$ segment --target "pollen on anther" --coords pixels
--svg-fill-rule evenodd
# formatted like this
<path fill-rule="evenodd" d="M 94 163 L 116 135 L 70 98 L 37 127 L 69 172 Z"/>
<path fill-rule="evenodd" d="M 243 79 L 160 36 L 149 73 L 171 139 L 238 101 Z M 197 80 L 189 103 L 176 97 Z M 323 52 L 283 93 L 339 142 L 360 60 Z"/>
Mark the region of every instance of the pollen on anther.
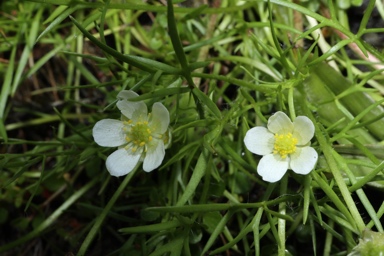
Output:
<path fill-rule="evenodd" d="M 142 147 L 146 144 L 146 143 L 144 141 L 139 144 L 141 148 Z"/>
<path fill-rule="evenodd" d="M 297 139 L 293 137 L 291 133 L 286 133 L 288 134 L 275 134 L 275 140 L 273 154 L 278 154 L 284 159 L 290 154 L 294 153 L 296 151 L 296 147 Z"/>

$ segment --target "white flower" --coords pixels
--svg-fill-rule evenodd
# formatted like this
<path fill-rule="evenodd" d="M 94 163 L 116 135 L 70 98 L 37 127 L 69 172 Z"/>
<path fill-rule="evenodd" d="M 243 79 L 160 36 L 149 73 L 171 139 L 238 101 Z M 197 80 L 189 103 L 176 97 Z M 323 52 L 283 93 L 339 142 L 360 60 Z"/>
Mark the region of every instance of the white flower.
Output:
<path fill-rule="evenodd" d="M 101 146 L 108 147 L 120 147 L 116 151 L 109 155 L 106 161 L 106 166 L 111 175 L 116 176 L 120 176 L 125 175 L 132 171 L 139 161 L 143 161 L 143 167 L 144 171 L 149 172 L 157 168 L 162 163 L 165 153 L 165 148 L 170 144 L 170 132 L 168 128 L 170 120 L 168 111 L 163 104 L 158 102 L 153 104 L 152 113 L 148 114 L 146 104 L 141 101 L 128 101 L 139 95 L 134 92 L 125 90 L 119 93 L 117 105 L 122 114 L 122 120 L 106 119 L 101 120 L 96 123 L 93 129 L 93 136 L 96 143 Z"/>
<path fill-rule="evenodd" d="M 277 112 L 269 118 L 267 128 L 263 127 L 255 127 L 247 131 L 244 142 L 248 150 L 255 154 L 263 156 L 259 163 L 257 170 L 258 174 L 266 181 L 271 182 L 279 181 L 284 175 L 288 169 L 292 169 L 295 173 L 304 175 L 309 173 L 314 167 L 318 158 L 317 152 L 311 147 L 309 147 L 310 141 L 314 134 L 315 129 L 311 120 L 304 116 L 298 116 L 293 123 L 285 113 L 281 112 Z"/>

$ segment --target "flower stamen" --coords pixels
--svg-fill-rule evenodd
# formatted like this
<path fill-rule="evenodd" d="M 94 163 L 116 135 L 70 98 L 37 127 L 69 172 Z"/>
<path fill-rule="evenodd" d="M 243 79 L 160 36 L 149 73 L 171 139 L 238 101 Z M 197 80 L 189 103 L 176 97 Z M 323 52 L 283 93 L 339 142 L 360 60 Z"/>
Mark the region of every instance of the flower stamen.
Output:
<path fill-rule="evenodd" d="M 275 134 L 274 137 L 275 139 L 273 151 L 274 154 L 278 154 L 284 159 L 290 154 L 294 153 L 296 150 L 296 146 L 298 141 L 297 138 L 293 137 L 292 133 L 288 133 L 284 134 Z"/>
<path fill-rule="evenodd" d="M 126 133 L 126 137 L 125 138 L 128 143 L 131 142 L 135 145 L 132 148 L 132 152 L 136 152 L 139 147 L 144 147 L 146 146 L 148 142 L 152 141 L 153 138 L 151 129 L 150 129 L 147 121 L 133 123 L 132 120 L 130 120 L 123 123 L 128 126 L 129 126 L 130 129 L 123 129 Z"/>

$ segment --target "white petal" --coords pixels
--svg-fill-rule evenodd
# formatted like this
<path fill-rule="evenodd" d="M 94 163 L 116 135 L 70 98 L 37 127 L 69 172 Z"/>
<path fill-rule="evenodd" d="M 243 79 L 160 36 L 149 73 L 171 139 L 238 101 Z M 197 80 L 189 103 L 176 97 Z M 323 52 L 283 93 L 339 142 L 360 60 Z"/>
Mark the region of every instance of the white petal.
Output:
<path fill-rule="evenodd" d="M 152 110 L 152 114 L 151 119 L 149 125 L 154 131 L 156 133 L 163 134 L 167 131 L 170 121 L 169 112 L 162 103 L 157 102 L 153 104 Z"/>
<path fill-rule="evenodd" d="M 283 112 L 279 111 L 280 112 L 277 112 L 268 119 L 268 124 L 267 126 L 270 131 L 275 134 L 284 134 L 289 133 L 293 131 L 293 124 L 288 116 Z"/>
<path fill-rule="evenodd" d="M 147 172 L 149 172 L 155 169 L 160 166 L 164 158 L 165 154 L 164 143 L 160 140 L 153 140 L 148 147 L 145 158 L 144 159 L 143 166 L 143 170 Z"/>
<path fill-rule="evenodd" d="M 314 135 L 315 128 L 313 123 L 308 117 L 304 116 L 299 116 L 294 120 L 293 124 L 294 128 L 293 129 L 293 136 L 298 139 L 298 141 L 297 145 L 304 145 L 308 143 L 312 138 Z"/>
<path fill-rule="evenodd" d="M 289 165 L 289 158 L 283 159 L 282 158 L 278 156 L 273 154 L 271 154 L 263 156 L 258 165 L 257 169 L 258 175 L 262 176 L 263 180 L 270 182 L 274 182 L 278 181 L 283 177 L 287 170 Z"/>
<path fill-rule="evenodd" d="M 121 148 L 112 153 L 107 159 L 106 164 L 107 169 L 112 176 L 117 176 L 117 177 L 125 175 L 132 171 L 135 167 L 139 161 L 141 154 L 132 154 L 132 152 L 128 149 L 127 151 L 125 148 Z"/>
<path fill-rule="evenodd" d="M 120 109 L 121 113 L 129 119 L 131 119 L 134 121 L 147 121 L 147 107 L 145 103 L 143 101 L 133 102 L 125 100 L 119 100 L 117 103 L 117 107 Z"/>
<path fill-rule="evenodd" d="M 311 147 L 304 147 L 302 148 L 296 148 L 296 152 L 295 153 L 290 155 L 291 159 L 290 164 L 290 169 L 292 169 L 295 173 L 304 175 L 309 173 L 314 168 L 318 158 L 318 155 L 316 151 Z"/>
<path fill-rule="evenodd" d="M 139 96 L 136 92 L 129 90 L 123 90 L 118 93 L 117 98 L 120 100 L 126 100 Z"/>
<path fill-rule="evenodd" d="M 255 154 L 262 155 L 266 155 L 272 153 L 274 144 L 274 135 L 270 132 L 264 127 L 255 127 L 249 130 L 248 130 L 245 136 L 244 141 L 245 145 L 249 151 L 250 151 Z"/>
<path fill-rule="evenodd" d="M 101 146 L 110 147 L 117 147 L 125 144 L 126 143 L 124 130 L 123 131 L 124 123 L 118 120 L 108 119 L 104 119 L 99 121 L 98 121 L 93 128 L 93 136 L 96 143 Z"/>

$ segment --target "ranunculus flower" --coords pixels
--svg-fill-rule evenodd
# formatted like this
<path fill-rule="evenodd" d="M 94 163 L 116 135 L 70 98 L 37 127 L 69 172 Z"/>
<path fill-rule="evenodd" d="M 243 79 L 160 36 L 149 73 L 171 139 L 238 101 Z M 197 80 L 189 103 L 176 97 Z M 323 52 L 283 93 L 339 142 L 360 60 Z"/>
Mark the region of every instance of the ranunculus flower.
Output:
<path fill-rule="evenodd" d="M 268 121 L 267 128 L 263 127 L 255 127 L 247 131 L 244 142 L 248 150 L 255 154 L 263 156 L 258 165 L 257 170 L 258 174 L 266 181 L 271 182 L 279 181 L 284 175 L 288 169 L 292 169 L 295 173 L 304 175 L 309 173 L 314 167 L 318 158 L 317 152 L 311 147 L 309 147 L 310 141 L 314 134 L 315 129 L 311 120 L 304 116 L 299 116 L 292 122 L 286 114 L 279 111 L 270 117 Z"/>
<path fill-rule="evenodd" d="M 346 256 L 380 256 L 384 255 L 384 233 L 376 232 L 367 229 L 363 231 L 363 237 L 359 240 L 359 244 L 353 248 L 353 250 Z"/>
<path fill-rule="evenodd" d="M 93 136 L 96 143 L 101 146 L 108 147 L 119 147 L 116 151 L 109 155 L 106 161 L 106 166 L 111 175 L 116 176 L 126 175 L 133 170 L 139 161 L 143 161 L 143 167 L 144 171 L 149 172 L 159 167 L 164 158 L 166 148 L 169 144 L 171 139 L 171 135 L 168 127 L 170 122 L 169 113 L 162 103 L 154 103 L 152 109 L 152 113 L 148 114 L 146 104 L 142 101 L 131 101 L 129 100 L 139 95 L 134 92 L 125 90 L 119 93 L 117 97 L 119 99 L 117 105 L 122 115 L 121 120 L 105 119 L 98 121 L 93 128 Z"/>

